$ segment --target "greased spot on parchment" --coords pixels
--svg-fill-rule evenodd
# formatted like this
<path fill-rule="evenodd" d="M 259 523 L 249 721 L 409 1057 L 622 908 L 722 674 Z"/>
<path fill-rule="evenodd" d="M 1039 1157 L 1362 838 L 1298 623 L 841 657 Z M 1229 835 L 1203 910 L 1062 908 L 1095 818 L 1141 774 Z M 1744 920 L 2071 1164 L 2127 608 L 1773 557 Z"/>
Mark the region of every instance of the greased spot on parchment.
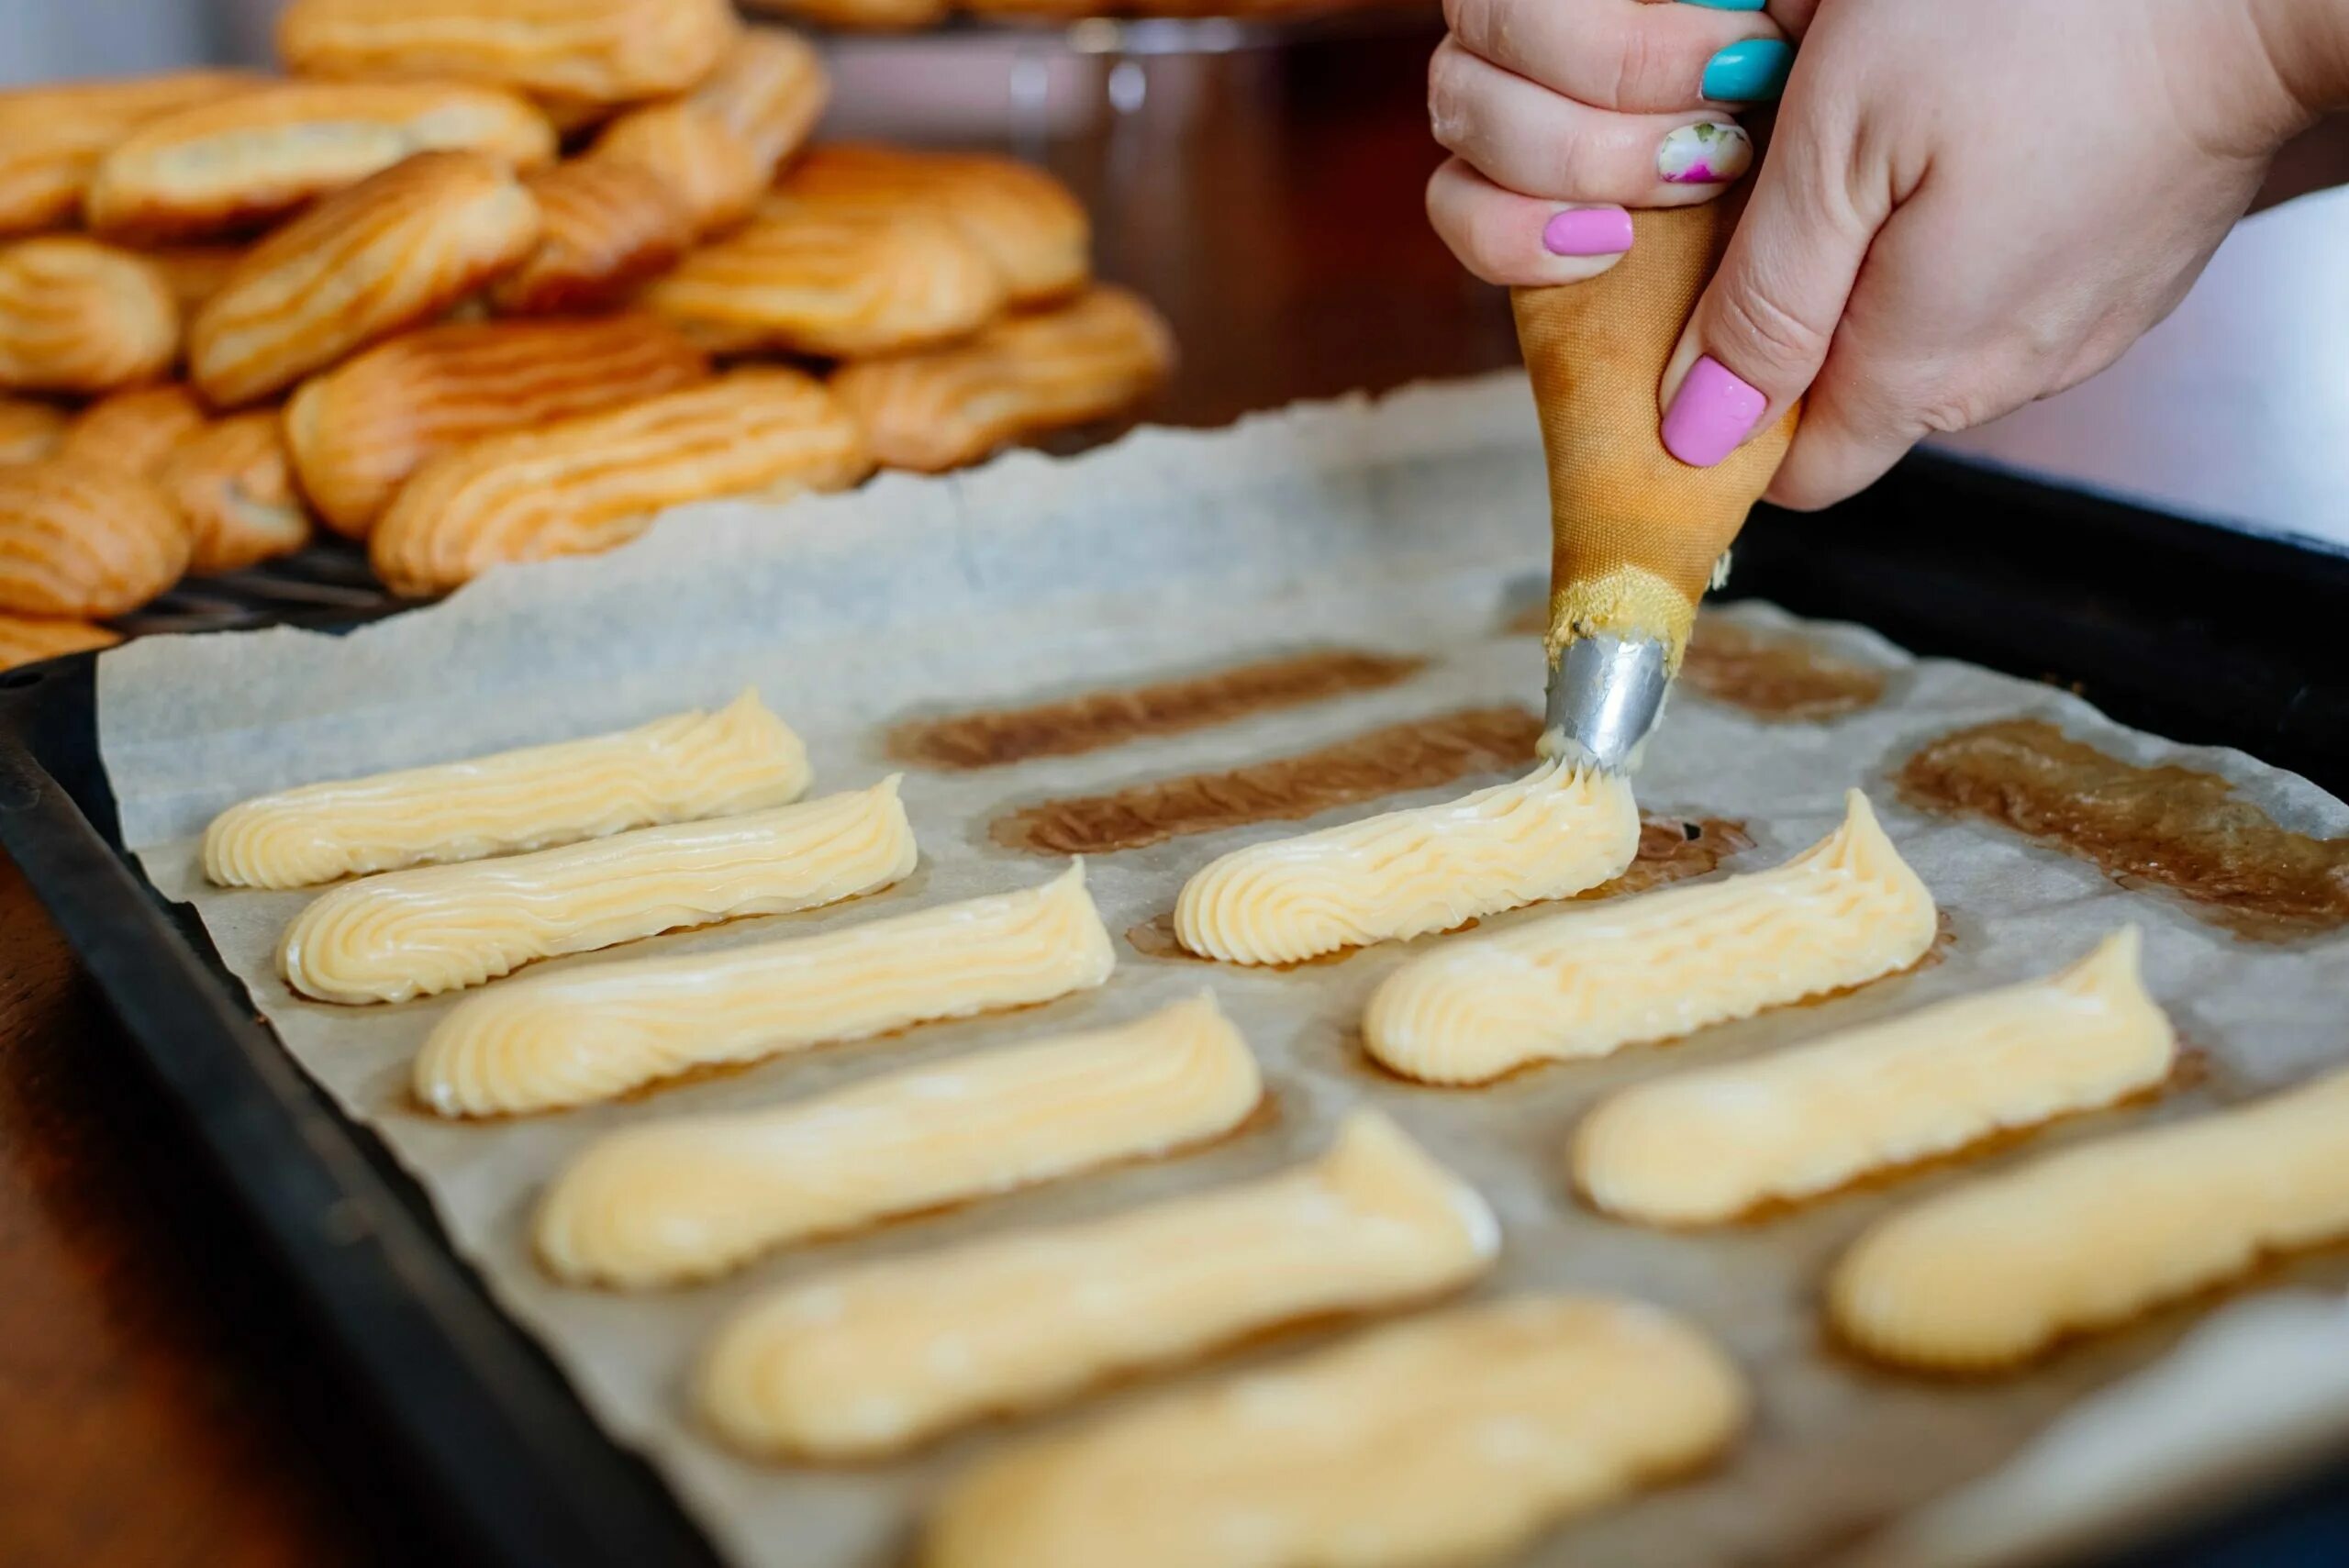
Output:
<path fill-rule="evenodd" d="M 1425 667 L 1425 659 L 1333 649 L 1268 660 L 1120 690 L 1097 691 L 1026 706 L 974 712 L 896 725 L 887 735 L 885 746 L 892 758 L 937 770 L 971 770 L 1008 764 L 1033 758 L 1081 754 L 1146 737 L 1172 734 L 1231 722 L 1246 716 L 1396 685 Z"/>
<path fill-rule="evenodd" d="M 2349 839 L 2319 840 L 2284 828 L 2254 804 L 2236 797 L 2222 777 L 2172 765 L 2140 767 L 2067 737 L 2043 719 L 2011 719 L 1990 722 L 1942 738 L 1916 752 L 1895 777 L 1903 798 L 1925 810 L 1978 815 L 2093 862 L 2118 879 L 2158 884 L 2183 895 L 2237 934 L 2259 940 L 2284 940 L 2349 924 Z"/>
<path fill-rule="evenodd" d="M 1102 853 L 1261 821 L 1302 819 L 1326 810 L 1531 764 L 1542 728 L 1540 718 L 1519 707 L 1494 707 L 1465 710 L 1373 730 L 1317 750 L 1219 773 L 1193 774 L 1028 806 L 997 819 L 991 829 L 996 841 L 1008 847 L 1052 855 Z"/>
<path fill-rule="evenodd" d="M 1700 617 L 1685 657 L 1680 680 L 1703 695 L 1767 719 L 1818 720 L 1865 709 L 1881 700 L 1887 683 L 1887 672 L 1842 657 L 1799 633 L 1762 630 L 1715 617 Z"/>

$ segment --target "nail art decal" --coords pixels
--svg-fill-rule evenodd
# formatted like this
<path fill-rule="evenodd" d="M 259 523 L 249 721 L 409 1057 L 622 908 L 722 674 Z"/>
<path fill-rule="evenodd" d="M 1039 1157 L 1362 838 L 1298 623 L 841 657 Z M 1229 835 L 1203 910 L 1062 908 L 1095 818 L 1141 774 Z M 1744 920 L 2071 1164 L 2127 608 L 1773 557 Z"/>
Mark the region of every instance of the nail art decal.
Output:
<path fill-rule="evenodd" d="M 1658 150 L 1657 165 L 1661 180 L 1673 183 L 1713 183 L 1734 180 L 1746 172 L 1752 161 L 1752 140 L 1738 124 L 1724 122 L 1705 122 L 1677 128 L 1664 137 Z"/>

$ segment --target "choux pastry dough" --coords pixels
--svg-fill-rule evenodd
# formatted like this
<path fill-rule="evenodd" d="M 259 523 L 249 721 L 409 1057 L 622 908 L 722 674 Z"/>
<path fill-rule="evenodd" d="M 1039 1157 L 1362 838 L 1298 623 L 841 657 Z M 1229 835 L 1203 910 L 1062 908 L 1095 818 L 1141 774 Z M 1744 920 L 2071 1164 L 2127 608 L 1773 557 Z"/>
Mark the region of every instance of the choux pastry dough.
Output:
<path fill-rule="evenodd" d="M 189 535 L 160 490 L 139 476 L 55 457 L 0 469 L 0 611 L 31 616 L 96 617 L 122 614 L 147 603 L 173 585 L 186 569 L 190 554 Z"/>
<path fill-rule="evenodd" d="M 650 172 L 679 198 L 698 234 L 713 233 L 747 217 L 780 165 L 807 139 L 829 100 L 829 83 L 818 54 L 807 41 L 779 28 L 751 28 L 708 77 L 678 98 L 625 112 L 600 134 L 590 159 L 633 163 Z"/>
<path fill-rule="evenodd" d="M 1132 408 L 1164 381 L 1174 361 L 1171 331 L 1147 304 L 1124 290 L 1103 285 L 1091 288 L 1065 306 L 1008 317 L 985 328 L 967 342 L 848 364 L 833 376 L 833 390 L 865 427 L 877 461 L 890 467 L 936 473 L 974 462 L 998 448 L 1056 428 L 1114 416 Z"/>
<path fill-rule="evenodd" d="M 235 571 L 303 549 L 311 536 L 310 519 L 294 485 L 277 410 L 261 409 L 222 417 L 179 444 L 161 464 L 156 479 L 189 529 L 193 548 L 189 570 L 199 574 Z"/>
<path fill-rule="evenodd" d="M 951 1485 L 931 1518 L 918 1562 L 928 1568 L 1415 1568 L 1490 1562 L 1529 1543 L 1549 1525 L 1701 1464 L 1728 1445 L 1744 1422 L 1749 1398 L 1735 1365 L 1704 1336 L 1672 1315 L 1633 1301 L 1564 1295 L 1463 1307 L 1363 1334 L 1333 1348 L 1194 1391 L 1179 1391 L 1120 1414 L 984 1459 Z"/>
<path fill-rule="evenodd" d="M 1083 287 L 1090 277 L 1090 224 L 1082 204 L 1056 178 L 1030 163 L 984 154 L 929 152 L 866 144 L 829 143 L 812 149 L 794 165 L 778 187 L 781 197 L 830 210 L 862 210 L 881 214 L 943 216 L 985 252 L 999 270 L 1011 304 L 1030 306 L 1063 298 Z"/>
<path fill-rule="evenodd" d="M 484 439 L 432 460 L 409 481 L 370 535 L 370 560 L 379 576 L 397 593 L 419 595 L 449 591 L 495 565 L 610 550 L 638 536 L 663 507 L 722 496 L 752 495 L 770 499 L 846 488 L 872 468 L 860 431 L 818 381 L 784 367 L 741 368 L 709 382 L 627 406 Z"/>
<path fill-rule="evenodd" d="M 115 393 L 89 406 L 75 417 L 57 445 L 57 455 L 139 475 L 154 475 L 177 447 L 205 428 L 208 417 L 202 404 L 184 384 L 173 383 Z"/>
<path fill-rule="evenodd" d="M 539 1210 L 534 1235 L 540 1261 L 563 1282 L 633 1288 L 681 1283 L 726 1273 L 760 1253 L 809 1238 L 1045 1182 L 1116 1161 L 1163 1154 L 1230 1131 L 1261 1098 L 1260 1073 L 1245 1042 L 1206 995 L 1112 1028 L 1071 1034 L 885 1074 L 820 1096 L 751 1113 L 640 1124 L 596 1141 L 557 1177 Z"/>
<path fill-rule="evenodd" d="M 0 670 L 10 669 L 70 653 L 106 648 L 121 642 L 121 635 L 87 620 L 28 617 L 0 612 Z"/>
<path fill-rule="evenodd" d="M 222 289 L 195 314 L 188 336 L 189 368 L 197 387 L 215 406 L 232 406 L 267 395 L 381 338 L 436 314 L 521 260 L 537 238 L 540 219 L 535 203 L 507 166 L 478 152 L 422 153 L 330 197 L 266 238 L 241 260 Z"/>
<path fill-rule="evenodd" d="M 2160 1083 L 2173 1068 L 2176 1040 L 2166 1016 L 2145 992 L 2139 973 L 2140 935 L 2132 926 L 2110 936 L 2085 959 L 2049 977 L 1953 1000 L 1750 1061 L 1667 1076 L 1619 1093 L 1583 1120 L 1573 1147 L 1576 1183 L 1599 1208 L 1626 1218 L 1664 1226 L 1720 1223 L 1772 1200 L 1799 1199 L 1832 1190 L 1862 1175 L 1959 1150 L 2000 1132 L 2110 1105 Z"/>
<path fill-rule="evenodd" d="M 1401 810 L 1297 837 L 1251 845 L 1221 856 L 1187 879 L 1174 906 L 1174 931 L 1184 948 L 1202 956 L 1251 965 L 1292 962 L 1340 949 L 1446 930 L 1488 914 L 1584 891 L 1621 874 L 1639 851 L 1640 820 L 1629 783 L 1621 777 L 1546 762 L 1527 777 L 1435 806 Z"/>
<path fill-rule="evenodd" d="M 693 1068 L 755 1061 L 933 1021 L 1039 1003 L 1105 983 L 1115 962 L 1109 938 L 1085 890 L 1080 863 L 1050 884 L 708 954 L 617 961 L 524 979 L 466 1000 L 435 1027 L 417 1056 L 413 1077 L 417 1098 L 446 1116 L 494 1115 L 560 1108 L 605 1099 Z"/>
<path fill-rule="evenodd" d="M 206 103 L 254 89 L 265 79 L 238 72 L 186 71 L 143 78 L 52 84 L 0 92 L 0 234 L 26 233 L 72 225 L 79 219 L 88 180 L 103 157 L 148 121 Z"/>
<path fill-rule="evenodd" d="M 691 245 L 696 228 L 686 205 L 651 172 L 618 160 L 591 157 L 569 160 L 526 181 L 541 215 L 538 243 L 519 266 L 491 285 L 490 301 L 502 313 L 529 314 L 596 309 L 624 300 L 641 282 L 668 269 Z"/>
<path fill-rule="evenodd" d="M 245 801 L 215 817 L 204 835 L 203 860 L 208 879 L 218 885 L 291 888 L 423 863 L 458 862 L 599 838 L 635 828 L 753 811 L 789 803 L 802 795 L 811 779 L 804 744 L 750 689 L 723 709 L 674 714 L 632 729 L 357 779 L 308 784 Z"/>
<path fill-rule="evenodd" d="M 100 235 L 142 243 L 202 238 L 266 224 L 427 150 L 471 150 L 522 170 L 552 161 L 554 132 L 535 107 L 510 94 L 462 83 L 277 83 L 204 104 L 150 122 L 110 150 L 92 176 L 86 199 L 89 225 Z"/>
<path fill-rule="evenodd" d="M 1408 1077 L 1444 1084 L 1482 1084 L 1531 1062 L 1606 1055 L 1627 1044 L 1666 1040 L 1818 994 L 1861 984 L 1909 966 L 1928 951 L 1937 933 L 1937 912 L 1930 892 L 1902 860 L 1857 790 L 1847 795 L 1847 819 L 1834 833 L 1776 869 L 1600 903 L 1526 921 L 1500 931 L 1451 939 L 1393 972 L 1373 995 L 1364 1022 L 1365 1045 L 1377 1062 Z"/>
<path fill-rule="evenodd" d="M 0 387 L 94 395 L 160 377 L 168 371 L 181 345 L 179 311 L 158 269 L 131 252 L 78 236 L 50 236 L 20 240 L 0 247 Z"/>
<path fill-rule="evenodd" d="M 1031 1409 L 1069 1397 L 1103 1380 L 1178 1362 L 1286 1322 L 1419 1302 L 1465 1284 L 1487 1271 L 1499 1248 L 1499 1225 L 1476 1192 L 1437 1164 L 1382 1115 L 1365 1109 L 1349 1117 L 1330 1152 L 1312 1164 L 1246 1185 L 1181 1197 L 1097 1221 L 994 1239 L 817 1278 L 755 1301 L 718 1333 L 696 1379 L 699 1407 L 718 1431 L 744 1451 L 841 1462 L 885 1456 L 985 1415 Z"/>
<path fill-rule="evenodd" d="M 350 537 L 363 538 L 406 479 L 430 457 L 474 440 L 660 395 L 708 379 L 707 360 L 665 325 L 641 313 L 538 322 L 501 321 L 440 324 L 401 334 L 304 383 L 285 407 L 284 429 L 303 489 L 329 526 Z"/>
<path fill-rule="evenodd" d="M 2218 1114 L 2121 1134 L 1965 1184 L 1893 1215 L 1863 1235 L 1835 1268 L 1828 1290 L 1831 1316 L 1844 1340 L 1877 1359 L 1925 1371 L 1988 1373 L 2019 1365 L 2068 1335 L 2116 1326 L 2153 1307 L 2245 1273 L 2263 1257 L 2349 1237 L 2349 1159 L 2343 1156 L 2343 1128 L 2349 1123 L 2349 1072 L 2338 1072 L 2302 1087 Z"/>
<path fill-rule="evenodd" d="M 0 395 L 0 463 L 26 463 L 52 454 L 58 450 L 70 423 L 65 411 L 52 405 L 33 399 Z"/>
<path fill-rule="evenodd" d="M 875 890 L 909 875 L 916 862 L 916 842 L 893 777 L 870 789 L 740 816 L 652 827 L 521 855 L 386 873 L 336 887 L 305 908 L 286 929 L 278 950 L 278 970 L 291 989 L 317 1000 L 348 1004 L 396 1002 L 485 983 L 534 960 L 608 948 L 666 931 L 743 917 L 808 909 Z"/>

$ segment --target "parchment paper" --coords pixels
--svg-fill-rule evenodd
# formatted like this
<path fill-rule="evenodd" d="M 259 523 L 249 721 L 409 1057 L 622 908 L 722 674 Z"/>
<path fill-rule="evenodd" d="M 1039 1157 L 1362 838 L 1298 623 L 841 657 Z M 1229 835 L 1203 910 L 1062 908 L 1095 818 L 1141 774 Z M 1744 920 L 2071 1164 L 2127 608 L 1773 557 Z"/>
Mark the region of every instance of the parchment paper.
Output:
<path fill-rule="evenodd" d="M 1268 1173 L 1317 1153 L 1345 1108 L 1377 1104 L 1487 1195 L 1505 1222 L 1506 1257 L 1485 1295 L 1562 1286 L 1622 1292 L 1672 1306 L 1721 1339 L 1755 1379 L 1758 1419 L 1732 1459 L 1710 1475 L 1569 1527 L 1530 1560 L 1666 1567 L 1816 1561 L 1932 1498 L 1944 1501 L 1876 1543 L 1878 1563 L 2011 1558 L 2206 1474 L 2264 1432 L 2297 1450 L 2349 1426 L 2349 1387 L 2294 1373 L 2343 1360 L 2338 1296 L 2222 1308 L 2221 1357 L 2251 1343 L 2267 1384 L 2322 1393 L 2211 1422 L 2209 1390 L 2250 1387 L 2232 1375 L 2131 1385 L 2117 1419 L 2149 1458 L 2113 1466 L 2091 1410 L 2032 1445 L 2068 1406 L 2160 1358 L 2207 1304 L 2082 1346 L 2016 1381 L 1936 1385 L 1864 1368 L 1825 1345 L 1815 1296 L 1830 1261 L 1875 1216 L 1967 1175 L 1950 1168 L 1716 1235 L 1658 1234 L 1601 1219 L 1574 1201 L 1562 1158 L 1577 1115 L 1619 1085 L 2050 971 L 2125 919 L 2145 928 L 2148 980 L 2208 1063 L 2200 1081 L 2155 1105 L 2081 1119 L 1982 1162 L 1998 1165 L 2121 1128 L 2206 1110 L 2349 1060 L 2349 939 L 2261 947 L 2003 830 L 1908 811 L 1885 780 L 1916 745 L 1963 724 L 2032 712 L 2120 754 L 2215 768 L 2291 828 L 2349 833 L 2349 807 L 2240 754 L 2184 750 L 2113 725 L 2064 692 L 1903 653 L 1860 628 L 1816 628 L 1831 648 L 1895 671 L 1883 705 L 1826 724 L 1773 724 L 1683 693 L 1639 781 L 1645 807 L 1742 818 L 1756 843 L 1731 869 L 1771 866 L 1831 828 L 1844 787 L 1862 784 L 1954 925 L 1944 962 L 1840 999 L 1469 1092 L 1415 1089 L 1366 1068 L 1353 1032 L 1366 994 L 1406 953 L 1393 946 L 1290 973 L 1252 973 L 1121 951 L 1108 987 L 1039 1009 L 817 1052 L 611 1106 L 483 1126 L 440 1122 L 405 1097 L 411 1052 L 454 997 L 363 1010 L 300 1002 L 273 975 L 272 944 L 308 895 L 211 891 L 196 872 L 194 837 L 214 811 L 260 790 L 625 726 L 754 684 L 809 740 L 820 793 L 862 786 L 888 771 L 878 732 L 908 714 L 1049 695 L 1319 645 L 1433 654 L 1430 669 L 1401 686 L 1064 760 L 905 781 L 924 864 L 907 884 L 851 906 L 660 939 L 630 952 L 716 950 L 1045 879 L 1059 863 L 993 845 L 986 824 L 1008 806 L 1290 752 L 1393 721 L 1502 700 L 1539 706 L 1539 644 L 1503 625 L 1540 594 L 1547 530 L 1542 463 L 1523 381 L 1507 377 L 1291 410 L 1219 433 L 1147 431 L 1067 462 L 1021 453 L 942 482 L 889 477 L 856 494 L 785 506 L 719 505 L 681 510 L 620 554 L 494 574 L 437 606 L 335 639 L 290 631 L 141 640 L 100 662 L 100 740 L 129 840 L 165 895 L 189 900 L 293 1055 L 421 1178 L 448 1230 L 509 1311 L 545 1340 L 614 1436 L 646 1451 L 727 1553 L 747 1564 L 863 1568 L 900 1561 L 924 1499 L 1000 1429 L 965 1435 L 911 1462 L 833 1473 L 739 1462 L 693 1426 L 683 1388 L 696 1342 L 748 1295 L 845 1262 L 1122 1207 L 1151 1196 Z M 1120 1169 L 779 1256 L 711 1288 L 629 1296 L 554 1287 L 528 1259 L 526 1219 L 544 1179 L 589 1139 L 624 1123 L 791 1100 L 907 1064 L 1135 1014 L 1205 985 L 1217 991 L 1264 1061 L 1278 1112 L 1269 1124 L 1193 1157 Z M 1232 845 L 1299 830 L 1268 824 L 1096 859 L 1089 883 L 1113 933 L 1161 915 L 1187 873 Z M 2348 1273 L 2338 1258 L 2289 1266 L 2266 1281 L 2334 1292 Z M 1331 821 L 1455 793 L 1442 789 L 1331 814 Z M 2023 1453 L 1971 1501 L 1947 1495 Z M 1138 1396 L 1128 1390 L 1074 1411 L 1080 1420 Z"/>

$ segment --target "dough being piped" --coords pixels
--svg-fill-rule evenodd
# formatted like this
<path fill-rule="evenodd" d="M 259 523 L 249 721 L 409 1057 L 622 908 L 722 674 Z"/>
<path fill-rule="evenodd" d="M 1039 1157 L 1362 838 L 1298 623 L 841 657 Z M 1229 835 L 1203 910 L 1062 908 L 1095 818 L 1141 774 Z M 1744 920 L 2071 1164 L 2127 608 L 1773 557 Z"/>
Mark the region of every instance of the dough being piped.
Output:
<path fill-rule="evenodd" d="M 893 776 L 873 788 L 742 816 L 646 828 L 538 852 L 464 864 L 420 867 L 371 877 L 336 888 L 305 908 L 289 926 L 279 947 L 279 971 L 293 990 L 338 1003 L 395 1002 L 484 983 L 537 959 L 607 948 L 665 931 L 741 917 L 808 909 L 888 885 L 912 873 L 918 856 L 915 840 Z"/>
<path fill-rule="evenodd" d="M 2349 1238 L 2349 1155 L 2343 1155 L 2343 1129 L 2349 1126 L 2349 1072 L 2337 1072 L 2306 1086 L 2231 1111 L 2117 1136 L 1960 1186 L 1889 1217 L 1863 1236 L 1838 1265 L 1828 1290 L 1832 1320 L 1846 1340 L 1878 1359 L 1931 1371 L 1991 1372 L 2021 1363 L 2068 1334 L 2102 1329 L 2247 1272 L 2265 1255 Z"/>
<path fill-rule="evenodd" d="M 289 888 L 420 863 L 464 861 L 600 837 L 634 828 L 750 811 L 789 803 L 803 795 L 811 778 L 803 743 L 748 689 L 722 710 L 683 712 L 627 731 L 502 752 L 473 760 L 308 785 L 248 800 L 220 814 L 206 829 L 202 854 L 209 880 L 220 885 Z"/>
<path fill-rule="evenodd" d="M 664 1121 L 620 1131 L 592 1145 L 554 1182 L 537 1217 L 537 1250 L 551 1273 L 570 1283 L 639 1287 L 709 1277 L 787 1243 L 1045 1181 L 1113 1161 L 1161 1153 L 1230 1131 L 1261 1098 L 1260 1073 L 1244 1040 L 1206 994 L 1129 1022 L 883 1075 L 829 1095 L 757 1113 Z"/>
<path fill-rule="evenodd" d="M 2131 926 L 2108 938 L 2090 955 L 2051 977 L 1960 998 L 1748 1062 L 1680 1073 L 1628 1089 L 1602 1104 L 1581 1124 L 1573 1151 L 1576 1183 L 1599 1208 L 1628 1218 L 1665 1226 L 1727 1221 L 1771 1199 L 1797 1199 L 1834 1189 L 1865 1173 L 1953 1151 L 2006 1130 L 2111 1104 L 2166 1078 L 2175 1059 L 2174 1034 L 2167 1018 L 2144 990 L 2139 972 L 2140 934 Z"/>
<path fill-rule="evenodd" d="M 1622 873 L 1637 853 L 1641 824 L 1627 779 L 1552 762 L 1521 779 L 1442 804 L 1397 811 L 1300 836 L 1243 847 L 1212 862 L 1186 883 L 1174 911 L 1175 933 L 1185 948 L 1203 956 L 1248 964 L 1292 962 L 1339 949 L 1445 930 L 1487 914 L 1585 891 Z"/>
<path fill-rule="evenodd" d="M 1173 1394 L 1124 1414 L 982 1461 L 949 1489 L 927 1529 L 921 1568 L 1417 1568 L 1486 1562 L 1524 1545 L 1550 1524 L 1703 1462 L 1729 1443 L 1744 1420 L 1748 1396 L 1736 1368 L 1709 1340 L 1671 1315 L 1635 1302 L 1559 1296 L 1457 1308 L 1362 1336 L 1332 1349 L 1199 1390 Z"/>
<path fill-rule="evenodd" d="M 1373 994 L 1363 1026 L 1367 1048 L 1379 1062 L 1410 1078 L 1448 1085 L 1481 1083 L 1537 1061 L 1602 1056 L 1630 1043 L 1665 1040 L 1809 996 L 1860 984 L 1909 966 L 1929 951 L 1937 931 L 1937 913 L 1930 892 L 1900 858 L 1860 791 L 1847 795 L 1847 820 L 1827 838 L 1776 870 L 1574 908 L 1492 933 L 1453 939 L 1397 970 Z"/>
<path fill-rule="evenodd" d="M 434 1028 L 416 1059 L 417 1096 L 445 1116 L 489 1115 L 557 1108 L 601 1100 L 695 1067 L 749 1062 L 931 1021 L 1041 1002 L 1107 981 L 1115 961 L 1110 939 L 1085 887 L 1082 862 L 1041 886 L 973 898 L 832 930 L 710 952 L 613 962 L 525 978 L 463 1001 Z"/>
<path fill-rule="evenodd" d="M 1098 1221 L 990 1240 L 816 1279 L 757 1301 L 719 1331 L 697 1384 L 702 1411 L 721 1434 L 749 1451 L 849 1461 L 889 1454 L 985 1414 L 1029 1409 L 1063 1399 L 1107 1378 L 1180 1361 L 1270 1327 L 1323 1314 L 1391 1307 L 1459 1287 L 1486 1272 L 1499 1249 L 1498 1224 L 1475 1191 L 1442 1169 L 1380 1113 L 1358 1110 L 1342 1125 L 1333 1149 L 1313 1164 L 1245 1185 L 1174 1199 Z"/>

